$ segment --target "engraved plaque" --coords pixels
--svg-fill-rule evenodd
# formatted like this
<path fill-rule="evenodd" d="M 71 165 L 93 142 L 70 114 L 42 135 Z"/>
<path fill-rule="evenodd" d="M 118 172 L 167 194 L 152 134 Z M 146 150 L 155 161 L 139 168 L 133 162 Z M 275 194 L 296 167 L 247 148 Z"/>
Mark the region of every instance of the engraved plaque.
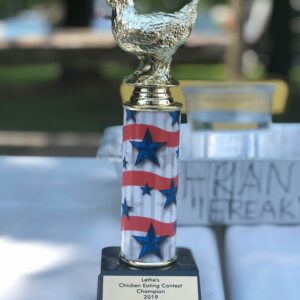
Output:
<path fill-rule="evenodd" d="M 119 260 L 120 247 L 110 247 L 103 249 L 102 253 L 101 272 L 98 283 L 98 300 L 144 300 L 148 299 L 167 300 L 180 300 L 184 299 L 193 300 L 200 300 L 200 283 L 199 272 L 190 250 L 183 248 L 177 248 L 177 260 L 174 264 L 167 268 L 159 269 L 135 269 L 131 267 Z"/>
<path fill-rule="evenodd" d="M 196 276 L 145 276 L 104 276 L 103 281 L 103 300 L 125 300 L 129 299 L 134 300 L 140 300 L 151 299 L 166 300 L 170 299 L 177 300 L 187 299 L 192 300 L 199 300 L 198 289 L 198 280 Z"/>

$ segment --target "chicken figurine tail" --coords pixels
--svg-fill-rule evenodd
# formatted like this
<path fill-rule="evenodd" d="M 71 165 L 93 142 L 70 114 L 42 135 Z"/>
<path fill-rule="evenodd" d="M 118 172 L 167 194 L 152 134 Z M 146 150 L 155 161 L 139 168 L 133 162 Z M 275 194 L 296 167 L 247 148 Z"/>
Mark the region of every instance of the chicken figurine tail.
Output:
<path fill-rule="evenodd" d="M 183 14 L 184 16 L 188 15 L 187 16 L 192 19 L 192 22 L 195 22 L 197 15 L 197 9 L 199 0 L 194 0 L 192 1 L 186 5 L 180 10 L 179 10 L 178 14 Z"/>
<path fill-rule="evenodd" d="M 178 11 L 174 13 L 169 13 L 157 12 L 149 14 L 141 14 L 135 9 L 133 0 L 106 0 L 113 10 L 112 27 L 113 34 L 119 46 L 124 50 L 137 56 L 140 61 L 140 66 L 133 74 L 126 79 L 126 83 L 139 87 L 171 87 L 180 84 L 171 74 L 170 69 L 172 58 L 179 46 L 183 45 L 190 35 L 197 17 L 197 10 L 198 0 L 193 0 Z"/>

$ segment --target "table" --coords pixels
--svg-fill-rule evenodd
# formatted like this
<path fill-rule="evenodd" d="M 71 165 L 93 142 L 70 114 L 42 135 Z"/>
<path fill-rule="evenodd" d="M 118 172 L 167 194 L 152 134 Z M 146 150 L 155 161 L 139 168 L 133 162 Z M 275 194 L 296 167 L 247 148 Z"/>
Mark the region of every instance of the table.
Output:
<path fill-rule="evenodd" d="M 121 190 L 119 173 L 121 166 L 112 160 L 105 159 L 0 157 L 0 299 L 9 300 L 78 300 L 95 300 L 101 248 L 119 244 L 119 218 Z M 217 235 L 215 230 L 207 227 L 178 227 L 178 246 L 191 247 L 200 271 L 202 291 L 202 300 L 224 300 L 226 291 L 226 299 L 235 300 L 279 300 L 283 299 L 299 300 L 300 290 L 300 226 L 233 226 L 226 228 L 218 228 L 225 233 Z"/>
<path fill-rule="evenodd" d="M 228 228 L 225 235 L 225 252 L 228 288 L 231 300 L 280 300 L 284 299 L 293 300 L 299 300 L 300 294 L 300 241 L 299 237 L 300 231 L 300 226 L 255 226 L 251 227 L 247 226 L 242 227 L 238 226 Z"/>
<path fill-rule="evenodd" d="M 11 300 L 53 300 L 96 300 L 97 277 L 100 266 L 100 250 L 105 246 L 119 245 L 120 239 L 120 204 L 121 192 L 119 175 L 120 169 L 119 163 L 103 159 L 11 157 L 0 157 L 0 281 L 0 299 Z M 204 227 L 178 227 L 178 246 L 191 247 L 200 271 L 203 300 L 225 300 L 221 267 L 216 235 L 213 229 Z"/>

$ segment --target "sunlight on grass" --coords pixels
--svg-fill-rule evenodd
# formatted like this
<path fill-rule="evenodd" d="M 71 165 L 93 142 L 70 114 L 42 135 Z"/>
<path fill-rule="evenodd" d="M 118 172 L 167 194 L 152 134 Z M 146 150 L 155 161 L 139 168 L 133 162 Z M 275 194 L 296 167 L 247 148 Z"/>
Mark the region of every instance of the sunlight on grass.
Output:
<path fill-rule="evenodd" d="M 299 84 L 300 80 L 300 66 L 293 66 L 290 70 L 289 75 L 290 79 L 295 82 L 298 82 Z"/>
<path fill-rule="evenodd" d="M 180 65 L 177 65 L 173 67 L 173 72 L 174 76 L 180 80 L 212 80 L 221 81 L 225 80 L 229 78 L 229 73 L 227 68 L 225 64 L 212 64 L 208 65 L 200 64 L 184 64 Z"/>
<path fill-rule="evenodd" d="M 294 66 L 290 69 L 289 74 L 290 83 L 293 90 L 295 94 L 299 95 L 300 93 L 300 66 Z"/>
<path fill-rule="evenodd" d="M 125 64 L 123 65 L 119 63 L 112 61 L 107 61 L 109 62 L 104 62 L 101 68 L 101 70 L 100 72 L 103 78 L 105 78 L 109 80 L 118 81 L 122 81 L 124 78 L 125 77 L 133 73 L 134 72 L 134 68 L 129 66 Z"/>
<path fill-rule="evenodd" d="M 250 81 L 254 81 L 265 80 L 267 76 L 266 71 L 266 69 L 264 65 L 262 64 L 256 64 L 258 65 L 254 65 L 249 71 L 245 73 L 245 79 L 249 80 Z"/>
<path fill-rule="evenodd" d="M 228 79 L 229 73 L 225 64 L 214 64 L 210 65 L 198 64 L 183 64 L 179 65 L 172 66 L 172 72 L 175 77 L 181 80 L 211 80 L 222 81 Z M 108 79 L 122 81 L 124 77 L 129 75 L 134 72 L 134 68 L 127 65 L 121 65 L 115 62 L 106 62 L 102 67 L 102 76 Z"/>
<path fill-rule="evenodd" d="M 42 83 L 52 81 L 58 79 L 61 75 L 62 70 L 60 64 L 44 64 L 40 65 L 29 65 L 7 66 L 0 66 L 0 84 L 4 84 L 31 83 Z"/>
<path fill-rule="evenodd" d="M 40 65 L 29 65 L 7 66 L 0 66 L 0 84 L 37 84 L 51 81 L 59 79 L 62 73 L 62 67 L 58 64 L 44 64 Z M 229 75 L 227 67 L 223 64 L 204 65 L 200 64 L 184 64 L 180 65 L 175 65 L 172 69 L 173 73 L 178 79 L 185 80 L 213 80 L 220 81 L 228 79 Z M 122 81 L 124 77 L 133 74 L 134 68 L 125 64 L 121 65 L 115 62 L 110 61 L 103 64 L 100 72 L 103 78 L 114 81 Z"/>

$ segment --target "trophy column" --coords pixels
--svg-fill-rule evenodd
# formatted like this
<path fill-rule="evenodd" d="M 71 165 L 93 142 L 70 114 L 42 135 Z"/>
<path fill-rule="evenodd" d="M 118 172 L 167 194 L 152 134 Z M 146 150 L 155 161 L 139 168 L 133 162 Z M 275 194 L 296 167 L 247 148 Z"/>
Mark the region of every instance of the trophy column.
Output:
<path fill-rule="evenodd" d="M 176 198 L 178 183 L 178 169 L 180 122 L 180 106 L 173 105 L 167 106 L 156 105 L 149 107 L 124 105 L 123 151 L 122 201 L 121 238 L 121 259 L 131 265 L 139 267 L 160 267 L 168 265 L 176 260 Z"/>
<path fill-rule="evenodd" d="M 176 299 L 200 300 L 200 285 L 199 272 L 190 250 L 183 248 L 176 248 L 176 200 L 178 185 L 178 170 L 180 118 L 181 105 L 174 102 L 169 89 L 180 84 L 171 74 L 170 69 L 172 57 L 180 45 L 184 44 L 191 32 L 197 16 L 197 8 L 198 0 L 193 0 L 177 12 L 172 14 L 163 13 L 141 14 L 135 9 L 133 0 L 106 0 L 112 8 L 112 32 L 119 46 L 124 50 L 137 56 L 140 61 L 140 67 L 124 81 L 135 88 L 131 98 L 124 106 L 123 146 L 122 161 L 121 237 L 121 247 L 110 247 L 102 249 L 101 270 L 98 283 L 98 300 L 126 300 L 159 299 L 163 300 Z"/>

